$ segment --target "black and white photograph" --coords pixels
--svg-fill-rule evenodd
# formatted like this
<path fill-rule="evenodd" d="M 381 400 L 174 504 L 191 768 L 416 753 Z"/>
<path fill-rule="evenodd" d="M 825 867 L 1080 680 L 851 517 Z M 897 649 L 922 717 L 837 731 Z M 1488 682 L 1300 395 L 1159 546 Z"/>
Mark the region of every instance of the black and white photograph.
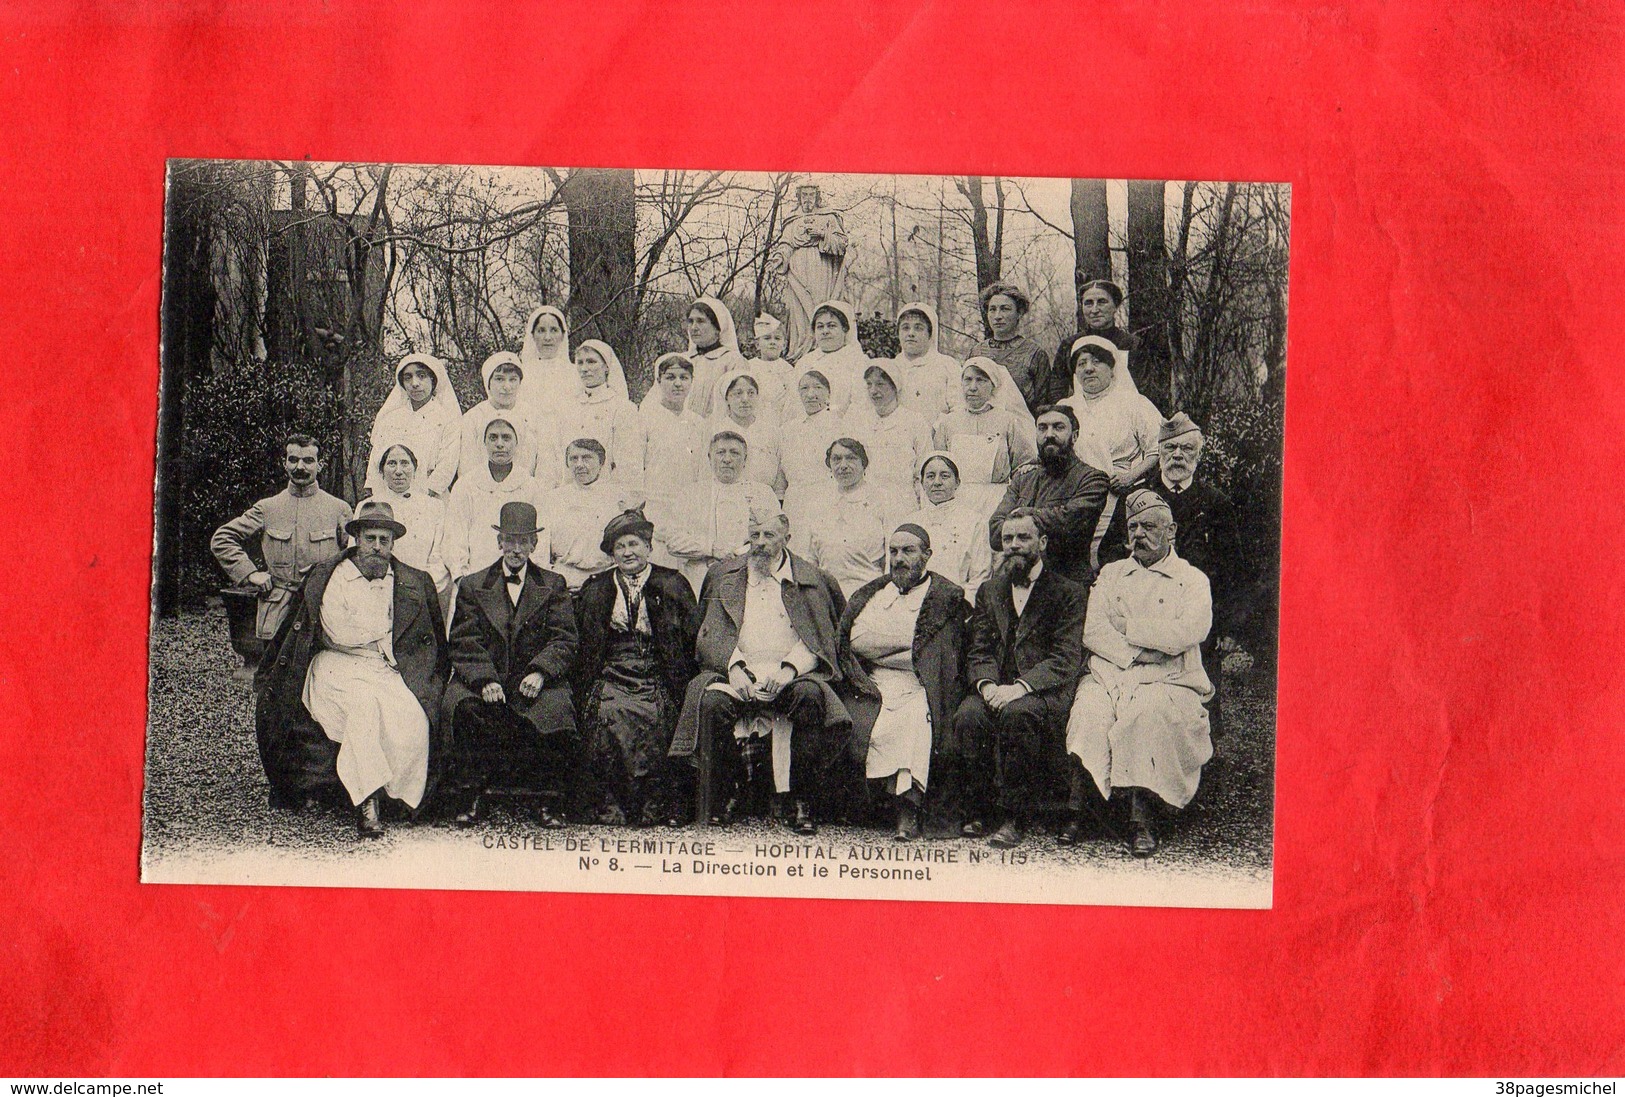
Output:
<path fill-rule="evenodd" d="M 149 707 L 142 831 L 144 882 L 1265 908 L 1272 904 L 1280 535 L 1291 191 L 1286 183 L 174 159 L 167 165 Z"/>

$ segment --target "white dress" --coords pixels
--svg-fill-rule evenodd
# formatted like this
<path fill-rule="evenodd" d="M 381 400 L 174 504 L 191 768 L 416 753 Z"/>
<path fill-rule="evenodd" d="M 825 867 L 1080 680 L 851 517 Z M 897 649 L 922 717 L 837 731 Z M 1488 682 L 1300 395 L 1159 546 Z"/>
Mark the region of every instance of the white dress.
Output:
<path fill-rule="evenodd" d="M 902 521 L 922 526 L 931 538 L 930 570 L 951 580 L 964 588 L 967 599 L 973 602 L 979 586 L 991 575 L 992 557 L 987 518 L 975 506 L 957 497 L 939 505 L 926 501 L 924 506 Z"/>
<path fill-rule="evenodd" d="M 901 795 L 917 783 L 922 790 L 928 787 L 932 739 L 928 698 L 912 664 L 912 648 L 918 618 L 931 582 L 929 578 L 904 595 L 889 581 L 877 591 L 852 624 L 851 637 L 852 651 L 862 659 L 881 694 L 881 707 L 871 732 L 865 766 L 866 777 L 873 779 L 896 778 L 891 791 Z"/>
<path fill-rule="evenodd" d="M 597 440 L 606 449 L 605 477 L 626 484 L 638 484 L 642 478 L 637 411 L 631 403 L 618 395 L 610 385 L 606 384 L 586 393 L 578 391 L 573 399 L 560 405 L 555 415 L 554 440 L 558 450 L 551 457 L 541 456 L 539 460 L 551 460 L 559 471 L 558 478 L 562 485 L 569 477 L 565 464 L 565 448 L 578 437 Z"/>
<path fill-rule="evenodd" d="M 393 570 L 376 580 L 368 580 L 350 559 L 336 566 L 323 595 L 321 611 L 322 649 L 311 659 L 301 701 L 329 740 L 339 744 L 336 771 L 354 805 L 380 790 L 416 809 L 425 792 L 429 751 L 429 718 L 396 668 L 392 645 Z"/>
<path fill-rule="evenodd" d="M 539 517 L 551 545 L 552 569 L 564 577 L 570 590 L 577 591 L 590 576 L 611 566 L 612 560 L 600 550 L 604 531 L 610 520 L 630 507 L 631 494 L 623 485 L 602 477 L 591 485 L 583 486 L 573 480 L 546 493 L 539 508 Z"/>
<path fill-rule="evenodd" d="M 858 588 L 883 574 L 886 563 L 886 543 L 891 530 L 890 520 L 895 511 L 889 509 L 884 494 L 866 481 L 850 492 L 842 492 L 834 486 L 818 495 L 811 506 L 810 527 L 806 541 L 809 559 L 837 580 L 845 596 L 850 597 Z"/>
<path fill-rule="evenodd" d="M 850 436 L 864 443 L 869 459 L 866 477 L 886 499 L 893 513 L 908 513 L 918 507 L 914 486 L 916 471 L 920 462 L 932 450 L 930 426 L 919 412 L 899 405 L 889 415 L 881 417 L 869 406 L 854 412 L 847 420 Z"/>
<path fill-rule="evenodd" d="M 826 489 L 833 489 L 833 481 L 826 463 L 826 456 L 829 445 L 843 435 L 844 423 L 834 412 L 827 408 L 813 417 L 802 415 L 785 426 L 781 440 L 781 465 L 787 484 L 784 500 L 784 509 L 791 522 L 792 534 L 804 537 L 810 517 L 809 507 L 812 501 Z"/>
<path fill-rule="evenodd" d="M 680 412 L 672 412 L 657 397 L 646 401 L 638 408 L 637 427 L 638 463 L 643 471 L 642 492 L 648 502 L 644 513 L 659 529 L 673 519 L 673 509 L 680 492 L 697 481 L 708 478 L 707 453 L 710 433 L 702 419 L 686 408 Z"/>

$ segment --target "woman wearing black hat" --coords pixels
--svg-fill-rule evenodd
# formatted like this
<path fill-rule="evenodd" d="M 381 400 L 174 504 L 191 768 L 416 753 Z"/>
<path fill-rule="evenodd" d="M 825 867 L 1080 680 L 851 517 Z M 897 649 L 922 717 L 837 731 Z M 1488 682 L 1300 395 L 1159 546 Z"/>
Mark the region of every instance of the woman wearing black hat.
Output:
<path fill-rule="evenodd" d="M 686 797 L 674 795 L 667 752 L 686 686 L 697 670 L 693 655 L 698 624 L 695 598 L 688 582 L 679 571 L 649 563 L 655 529 L 640 510 L 628 510 L 607 524 L 600 547 L 615 566 L 588 579 L 582 586 L 577 606 L 579 649 L 574 678 L 576 703 L 590 756 L 600 823 L 650 825 L 663 818 L 671 825 L 681 825 Z"/>
<path fill-rule="evenodd" d="M 1069 366 L 1076 341 L 1085 336 L 1093 335 L 1105 338 L 1121 350 L 1131 354 L 1137 347 L 1137 338 L 1117 324 L 1117 316 L 1125 298 L 1123 290 L 1110 279 L 1095 279 L 1086 283 L 1079 291 L 1079 309 L 1082 320 L 1080 330 L 1062 339 L 1054 358 L 1054 367 L 1050 375 L 1050 388 L 1047 402 L 1057 402 L 1073 394 L 1073 374 Z"/>

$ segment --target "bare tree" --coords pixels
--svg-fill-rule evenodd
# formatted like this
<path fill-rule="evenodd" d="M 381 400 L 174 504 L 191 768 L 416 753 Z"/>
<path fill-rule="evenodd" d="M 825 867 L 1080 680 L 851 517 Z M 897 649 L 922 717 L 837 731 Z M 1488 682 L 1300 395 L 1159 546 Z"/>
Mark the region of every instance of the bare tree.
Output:
<path fill-rule="evenodd" d="M 968 202 L 970 207 L 969 220 L 975 252 L 977 286 L 981 290 L 1001 277 L 1006 208 L 1006 193 L 1002 177 L 993 177 L 995 200 L 990 234 L 990 219 L 985 193 L 986 179 L 981 176 L 954 177 L 955 188 Z"/>
<path fill-rule="evenodd" d="M 1074 179 L 1070 183 L 1070 211 L 1073 223 L 1074 273 L 1075 322 L 1079 331 L 1084 327 L 1081 305 L 1082 287 L 1092 279 L 1111 277 L 1112 271 L 1109 237 L 1109 219 L 1106 180 Z"/>
<path fill-rule="evenodd" d="M 1128 291 L 1132 325 L 1138 341 L 1134 354 L 1135 379 L 1142 392 L 1166 414 L 1172 412 L 1168 331 L 1172 305 L 1168 291 L 1164 209 L 1167 184 L 1163 181 L 1129 180 L 1127 186 L 1128 208 Z"/>

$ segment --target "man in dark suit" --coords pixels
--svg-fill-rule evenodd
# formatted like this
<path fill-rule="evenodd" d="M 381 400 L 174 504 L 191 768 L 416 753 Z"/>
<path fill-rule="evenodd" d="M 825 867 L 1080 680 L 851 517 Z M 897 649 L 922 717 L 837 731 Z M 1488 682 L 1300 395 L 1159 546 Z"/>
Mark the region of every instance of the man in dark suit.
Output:
<path fill-rule="evenodd" d="M 387 794 L 415 811 L 430 795 L 445 752 L 437 721 L 449 665 L 439 602 L 431 576 L 392 557 L 395 538 L 406 531 L 387 503 L 366 502 L 345 530 L 356 542 L 340 554 L 312 566 L 256 674 L 256 735 L 273 807 L 317 806 L 344 796 L 357 807 L 360 833 L 371 838 L 381 833 L 380 794 Z"/>
<path fill-rule="evenodd" d="M 1002 550 L 1002 524 L 1018 508 L 1026 510 L 1048 542 L 1046 564 L 1052 570 L 1087 587 L 1094 577 L 1090 557 L 1091 540 L 1107 500 L 1110 486 L 1107 475 L 1077 458 L 1074 448 L 1080 424 L 1073 409 L 1063 404 L 1040 407 L 1036 417 L 1038 460 L 1021 465 L 1012 474 L 1003 497 L 989 520 L 989 542 L 994 553 Z"/>
<path fill-rule="evenodd" d="M 454 674 L 445 695 L 445 717 L 453 732 L 460 782 L 473 795 L 456 821 L 468 826 L 477 820 L 482 794 L 494 790 L 560 795 L 567 801 L 574 797 L 577 756 L 570 675 L 578 644 L 573 604 L 563 577 L 530 561 L 540 530 L 534 505 L 511 501 L 502 506 L 496 531 L 501 557 L 488 568 L 460 579 L 449 640 Z M 544 798 L 539 810 L 543 826 L 558 827 L 563 822 Z"/>
<path fill-rule="evenodd" d="M 785 550 L 790 524 L 781 511 L 763 507 L 750 513 L 748 553 L 718 561 L 710 570 L 701 591 L 696 655 L 700 669 L 688 686 L 671 751 L 673 756 L 697 758 L 700 817 L 722 826 L 730 822 L 743 766 L 736 728 L 742 720 L 761 719 L 775 735 L 790 734 L 788 774 L 775 771 L 775 786 L 794 801 L 793 829 L 803 834 L 816 834 L 814 805 L 828 803 L 831 765 L 840 754 L 851 720 L 832 686 L 841 679 L 837 654 L 837 626 L 846 605 L 837 581 L 814 565 Z"/>
<path fill-rule="evenodd" d="M 1004 518 L 1001 533 L 1004 564 L 977 592 L 966 659 L 966 677 L 972 691 L 960 705 L 955 715 L 951 773 L 970 815 L 961 832 L 969 837 L 984 834 L 988 807 L 988 771 L 990 759 L 1002 824 L 988 841 L 997 848 L 1011 848 L 1023 841 L 1035 804 L 1043 800 L 1049 777 L 1063 773 L 1065 726 L 1083 663 L 1082 632 L 1087 603 L 1085 588 L 1044 565 L 1047 541 L 1033 513 L 1020 507 Z"/>

